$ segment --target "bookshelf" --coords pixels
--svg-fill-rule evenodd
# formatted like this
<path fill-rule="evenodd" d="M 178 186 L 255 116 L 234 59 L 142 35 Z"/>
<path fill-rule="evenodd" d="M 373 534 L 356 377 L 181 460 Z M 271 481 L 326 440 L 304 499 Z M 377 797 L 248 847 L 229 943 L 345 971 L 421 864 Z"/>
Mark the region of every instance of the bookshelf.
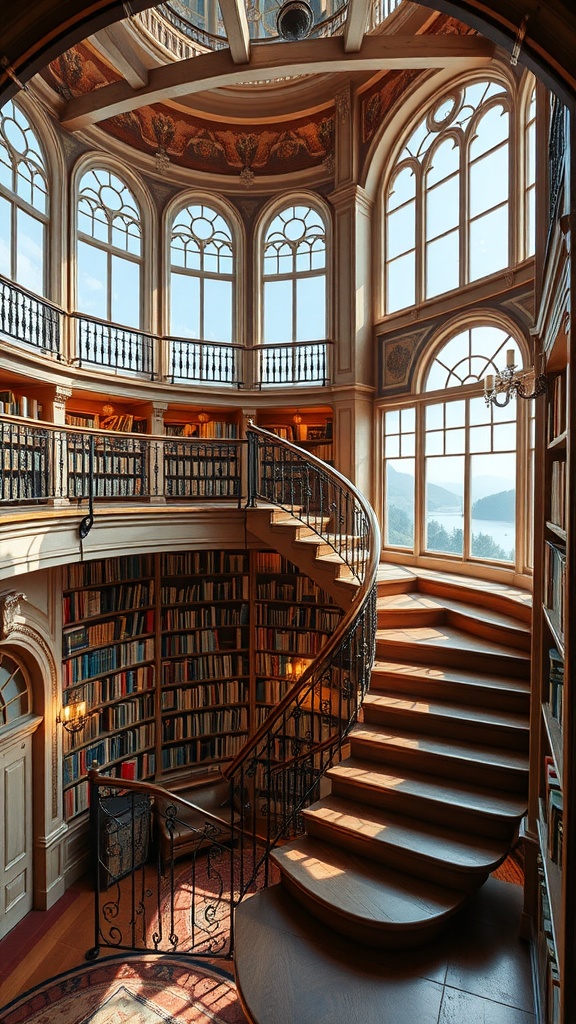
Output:
<path fill-rule="evenodd" d="M 69 565 L 63 590 L 62 705 L 85 700 L 89 713 L 87 723 L 79 733 L 64 733 L 64 809 L 68 820 L 87 809 L 88 789 L 85 775 L 94 760 L 113 777 L 163 780 L 175 778 L 190 766 L 209 768 L 232 758 L 330 636 L 343 613 L 306 575 L 273 551 L 200 550 L 135 556 Z"/>
<path fill-rule="evenodd" d="M 275 434 L 296 444 L 327 462 L 333 463 L 333 414 L 330 407 L 323 406 L 309 409 L 286 409 L 275 410 L 273 414 L 268 410 L 259 413 L 257 421 L 259 425 Z"/>
<path fill-rule="evenodd" d="M 166 435 L 173 437 L 187 437 L 207 439 L 229 440 L 238 438 L 240 433 L 239 420 L 239 412 L 232 410 L 214 409 L 208 412 L 201 408 L 176 409 L 171 407 L 164 415 L 164 426 Z"/>
<path fill-rule="evenodd" d="M 572 342 L 569 313 L 574 273 L 570 248 L 565 246 L 564 214 L 569 208 L 569 196 L 563 185 L 563 175 L 572 158 L 568 147 L 554 154 L 553 168 L 557 197 L 548 210 L 551 217 L 545 251 L 542 255 L 543 276 L 537 324 L 548 387 L 538 413 L 540 465 L 536 466 L 536 547 L 534 576 L 532 713 L 530 779 L 531 784 L 528 829 L 526 895 L 532 928 L 538 1020 L 543 1024 L 569 1024 L 576 1019 L 576 983 L 574 973 L 576 938 L 573 922 L 576 909 L 576 871 L 573 836 L 576 787 L 576 750 L 574 743 L 575 650 L 571 623 L 574 611 L 574 568 L 571 544 L 576 524 L 573 496 L 576 477 L 575 451 L 569 440 L 576 427 L 576 396 L 571 365 Z M 568 115 L 555 100 L 554 120 L 559 116 L 566 128 L 565 140 L 569 138 Z"/>

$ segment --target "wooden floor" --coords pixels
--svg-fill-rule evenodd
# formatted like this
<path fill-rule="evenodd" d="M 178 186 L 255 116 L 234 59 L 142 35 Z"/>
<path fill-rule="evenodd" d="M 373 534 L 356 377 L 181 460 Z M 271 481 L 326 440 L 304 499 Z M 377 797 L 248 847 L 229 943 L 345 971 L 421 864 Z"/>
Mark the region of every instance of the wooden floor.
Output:
<path fill-rule="evenodd" d="M 478 896 L 474 912 L 461 924 L 456 923 L 451 932 L 429 948 L 386 956 L 386 970 L 390 976 L 390 1013 L 379 1017 L 379 1024 L 423 1024 L 429 1020 L 439 1024 L 535 1024 L 528 946 L 517 938 L 523 892 L 521 887 L 491 878 Z M 87 882 L 81 881 L 73 886 L 49 912 L 33 912 L 0 943 L 0 1007 L 23 992 L 46 979 L 84 962 L 84 954 L 92 943 L 92 896 Z M 318 1024 L 323 1020 L 318 1003 L 311 1011 L 311 1020 Z M 287 936 L 286 951 L 288 956 L 295 937 Z M 276 1024 L 290 1024 L 289 1019 L 279 1016 Z M 221 962 L 222 967 L 231 969 L 230 962 Z M 415 1005 L 412 996 L 417 997 L 419 1010 Z M 395 962 L 400 955 L 402 968 Z"/>

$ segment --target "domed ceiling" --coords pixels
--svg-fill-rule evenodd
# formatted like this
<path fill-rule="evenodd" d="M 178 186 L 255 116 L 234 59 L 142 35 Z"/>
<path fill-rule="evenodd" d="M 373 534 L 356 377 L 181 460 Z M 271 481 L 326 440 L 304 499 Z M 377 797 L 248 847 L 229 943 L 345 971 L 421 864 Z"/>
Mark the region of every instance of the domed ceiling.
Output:
<path fill-rule="evenodd" d="M 279 6 L 266 0 L 192 0 L 172 0 L 100 31 L 61 54 L 41 74 L 42 91 L 65 129 L 90 135 L 94 129 L 154 160 L 159 173 L 177 167 L 238 179 L 248 187 L 256 178 L 304 172 L 329 180 L 333 173 L 339 92 L 352 89 L 358 97 L 359 137 L 365 150 L 389 107 L 417 77 L 448 66 L 456 70 L 489 64 L 494 47 L 458 21 L 404 0 L 383 0 L 375 8 L 366 0 L 312 0 L 313 26 L 309 40 L 285 42 L 273 30 Z"/>

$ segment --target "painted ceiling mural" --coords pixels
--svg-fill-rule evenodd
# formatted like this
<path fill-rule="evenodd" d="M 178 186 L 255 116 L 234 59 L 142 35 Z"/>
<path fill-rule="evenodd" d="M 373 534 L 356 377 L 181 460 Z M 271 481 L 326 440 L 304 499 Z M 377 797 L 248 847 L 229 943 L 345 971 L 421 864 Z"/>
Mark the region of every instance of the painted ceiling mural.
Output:
<path fill-rule="evenodd" d="M 224 124 L 169 105 L 159 103 L 101 121 L 99 127 L 118 140 L 157 158 L 161 166 L 168 167 L 170 162 L 179 166 L 216 174 L 239 175 L 248 186 L 255 175 L 271 175 L 301 171 L 324 164 L 330 172 L 333 157 L 335 121 L 333 112 L 323 111 L 276 125 L 267 124 L 250 126 Z M 52 62 L 43 74 L 49 86 L 68 100 L 122 79 L 86 45 L 80 44 Z"/>

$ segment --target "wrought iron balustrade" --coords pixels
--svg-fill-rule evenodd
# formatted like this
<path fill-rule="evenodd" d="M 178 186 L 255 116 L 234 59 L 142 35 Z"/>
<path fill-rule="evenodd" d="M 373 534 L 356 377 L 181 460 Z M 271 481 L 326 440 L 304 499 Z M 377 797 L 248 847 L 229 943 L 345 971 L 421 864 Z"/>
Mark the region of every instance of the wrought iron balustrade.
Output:
<path fill-rule="evenodd" d="M 38 350 L 57 356 L 61 356 L 62 319 L 64 313 L 46 300 L 32 294 L 10 281 L 0 278 L 0 331 L 10 338 L 27 344 Z"/>
<path fill-rule="evenodd" d="M 257 377 L 260 387 L 277 386 L 291 384 L 316 384 L 324 387 L 329 381 L 328 352 L 329 342 L 315 342 L 274 345 L 261 345 L 256 348 L 258 363 Z"/>
<path fill-rule="evenodd" d="M 78 364 L 82 366 L 87 364 L 101 366 L 114 371 L 121 371 L 152 379 L 155 375 L 155 346 L 153 336 L 135 329 L 91 318 L 76 313 L 72 315 L 76 323 L 76 345 Z"/>
<path fill-rule="evenodd" d="M 207 384 L 223 384 L 240 387 L 242 383 L 241 376 L 241 363 L 242 347 L 237 345 L 178 338 L 171 338 L 170 343 L 170 378 L 173 383 L 193 382 Z"/>
<path fill-rule="evenodd" d="M 0 502 L 25 504 L 45 501 L 54 495 L 54 432 L 48 428 L 31 423 L 23 423 L 15 421 L 0 421 Z"/>

